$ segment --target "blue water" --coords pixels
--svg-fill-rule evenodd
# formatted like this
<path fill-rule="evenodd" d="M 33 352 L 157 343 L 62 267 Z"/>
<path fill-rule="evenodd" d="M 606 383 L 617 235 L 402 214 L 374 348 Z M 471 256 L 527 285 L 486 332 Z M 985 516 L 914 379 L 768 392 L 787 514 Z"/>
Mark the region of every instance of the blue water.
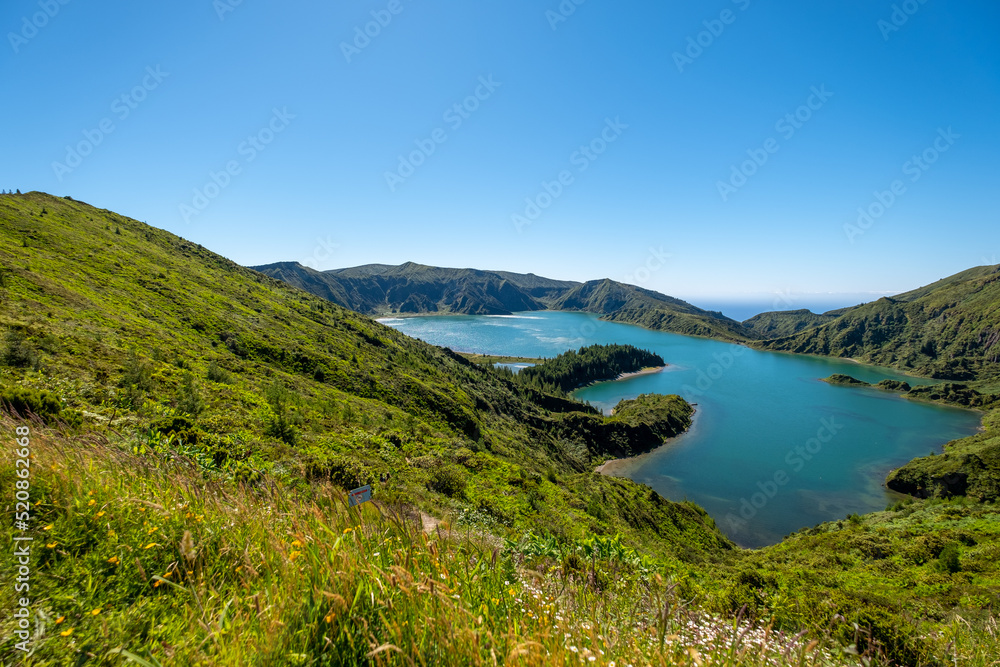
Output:
<path fill-rule="evenodd" d="M 651 392 L 680 395 L 697 406 L 693 429 L 653 452 L 609 466 L 608 472 L 647 484 L 671 500 L 692 500 L 706 509 L 725 533 L 744 547 L 775 543 L 794 530 L 857 513 L 881 510 L 900 496 L 883 488 L 886 473 L 913 458 L 940 450 L 944 442 L 976 433 L 980 418 L 977 412 L 915 402 L 878 390 L 830 386 L 819 379 L 840 372 L 874 383 L 887 378 L 907 380 L 912 385 L 930 383 L 891 370 L 856 364 L 848 361 L 759 351 L 728 343 L 647 330 L 639 327 L 605 322 L 588 313 L 534 312 L 507 316 L 442 316 L 382 320 L 409 335 L 458 351 L 526 357 L 552 357 L 568 349 L 596 343 L 632 344 L 658 353 L 670 364 L 664 372 L 594 385 L 575 392 L 577 397 L 607 411 L 620 400 Z"/>

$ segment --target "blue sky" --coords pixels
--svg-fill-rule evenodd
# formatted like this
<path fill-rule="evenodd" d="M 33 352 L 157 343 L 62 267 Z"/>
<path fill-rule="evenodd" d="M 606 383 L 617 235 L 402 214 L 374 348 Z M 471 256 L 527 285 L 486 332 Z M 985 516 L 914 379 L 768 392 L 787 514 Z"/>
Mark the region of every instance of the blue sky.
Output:
<path fill-rule="evenodd" d="M 68 195 L 175 232 L 246 265 L 293 259 L 324 269 L 375 262 L 505 269 L 580 280 L 609 276 L 696 301 L 765 300 L 780 292 L 786 308 L 913 288 L 974 265 L 999 262 L 997 174 L 1000 151 L 1000 5 L 986 0 L 774 2 L 734 0 L 691 3 L 528 0 L 367 0 L 348 3 L 214 0 L 161 3 L 8 0 L 0 11 L 2 85 L 0 187 Z"/>

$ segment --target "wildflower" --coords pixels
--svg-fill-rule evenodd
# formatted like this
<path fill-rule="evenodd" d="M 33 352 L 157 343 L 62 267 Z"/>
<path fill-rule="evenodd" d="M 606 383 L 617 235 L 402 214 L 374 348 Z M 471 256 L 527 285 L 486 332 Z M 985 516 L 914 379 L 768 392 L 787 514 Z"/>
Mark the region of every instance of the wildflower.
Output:
<path fill-rule="evenodd" d="M 47 548 L 53 548 L 57 546 L 57 542 L 54 542 L 47 544 Z"/>
<path fill-rule="evenodd" d="M 235 573 L 239 573 L 243 568 L 244 566 L 241 565 L 235 569 Z"/>
<path fill-rule="evenodd" d="M 324 619 L 328 624 L 332 624 L 334 619 L 334 615 L 332 612 L 330 613 L 324 617 Z"/>
<path fill-rule="evenodd" d="M 54 524 L 49 524 L 49 525 L 42 528 L 43 531 L 48 531 L 54 528 Z"/>
<path fill-rule="evenodd" d="M 152 527 L 147 533 L 147 535 L 149 535 L 157 531 L 159 529 L 156 527 Z"/>
<path fill-rule="evenodd" d="M 300 557 L 302 552 L 298 551 L 292 551 L 289 556 L 289 560 L 293 561 Z"/>
<path fill-rule="evenodd" d="M 144 550 L 147 550 L 153 547 L 158 546 L 159 546 L 158 543 L 157 543 L 153 542 L 155 543 L 150 543 L 143 547 Z"/>
<path fill-rule="evenodd" d="M 351 532 L 352 532 L 353 528 L 349 528 L 346 528 L 343 533 L 345 535 Z"/>
<path fill-rule="evenodd" d="M 116 556 L 112 556 L 111 558 L 107 559 L 107 562 L 113 564 L 118 564 L 120 561 L 118 557 Z"/>
<path fill-rule="evenodd" d="M 106 513 L 105 511 L 101 511 L 96 514 L 96 518 L 99 518 L 103 517 Z"/>
<path fill-rule="evenodd" d="M 60 624 L 65 620 L 65 616 L 60 616 L 57 620 L 56 618 L 55 624 Z"/>
<path fill-rule="evenodd" d="M 498 605 L 500 601 L 498 598 L 492 598 L 492 601 L 494 605 Z"/>
<path fill-rule="evenodd" d="M 291 544 L 292 547 L 301 547 L 303 546 L 301 542 L 298 540 L 294 540 Z"/>
<path fill-rule="evenodd" d="M 96 500 L 92 499 L 87 503 L 88 506 L 92 506 L 96 504 Z"/>
<path fill-rule="evenodd" d="M 97 608 L 93 610 L 92 610 L 91 614 L 95 616 L 100 614 L 101 612 L 101 608 Z"/>
<path fill-rule="evenodd" d="M 60 636 L 64 637 L 68 637 L 73 634 L 73 628 L 70 628 L 60 633 Z"/>

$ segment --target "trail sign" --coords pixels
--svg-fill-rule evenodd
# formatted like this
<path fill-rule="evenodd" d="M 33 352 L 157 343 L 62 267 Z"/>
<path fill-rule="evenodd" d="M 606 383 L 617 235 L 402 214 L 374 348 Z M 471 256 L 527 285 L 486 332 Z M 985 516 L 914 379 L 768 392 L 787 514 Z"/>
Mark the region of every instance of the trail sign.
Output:
<path fill-rule="evenodd" d="M 366 485 L 357 489 L 350 491 L 349 496 L 349 506 L 352 507 L 370 501 L 372 497 L 372 489 L 371 485 Z"/>

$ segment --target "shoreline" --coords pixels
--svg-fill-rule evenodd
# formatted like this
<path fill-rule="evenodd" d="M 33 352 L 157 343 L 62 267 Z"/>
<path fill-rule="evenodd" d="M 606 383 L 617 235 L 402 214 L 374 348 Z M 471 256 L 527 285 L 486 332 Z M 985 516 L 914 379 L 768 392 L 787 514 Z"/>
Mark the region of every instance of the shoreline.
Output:
<path fill-rule="evenodd" d="M 610 459 L 604 462 L 595 468 L 594 473 L 610 476 L 619 476 L 614 474 L 614 468 L 619 467 L 623 464 L 633 462 L 642 457 L 652 454 L 669 445 L 674 444 L 682 438 L 692 433 L 697 425 L 699 412 L 696 406 L 692 414 L 691 425 L 684 431 L 672 437 L 665 440 L 659 445 L 646 452 L 630 457 L 622 458 Z"/>
<path fill-rule="evenodd" d="M 620 374 L 610 381 L 618 381 L 629 378 L 658 373 L 663 371 L 668 368 L 669 364 L 666 364 L 662 366 L 650 367 L 644 368 L 638 371 Z"/>

